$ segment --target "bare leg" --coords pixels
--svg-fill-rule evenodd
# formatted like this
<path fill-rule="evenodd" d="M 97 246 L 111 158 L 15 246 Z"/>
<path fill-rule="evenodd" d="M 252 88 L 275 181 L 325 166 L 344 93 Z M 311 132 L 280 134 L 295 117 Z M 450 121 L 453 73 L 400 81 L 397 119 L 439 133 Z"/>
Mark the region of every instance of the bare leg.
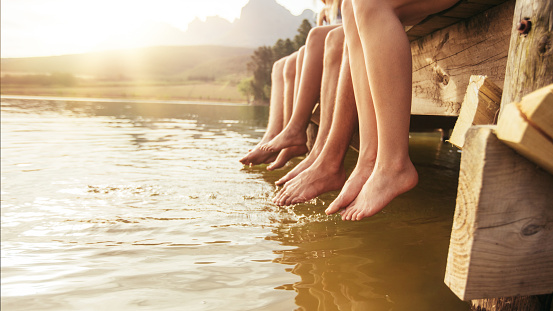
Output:
<path fill-rule="evenodd" d="M 384 208 L 389 202 L 399 195 L 413 188 L 418 183 L 418 175 L 408 155 L 408 138 L 411 101 L 411 86 L 412 68 L 409 42 L 403 28 L 402 21 L 418 20 L 423 15 L 433 13 L 446 8 L 449 3 L 454 4 L 452 0 L 431 1 L 413 0 L 393 0 L 385 2 L 374 0 L 345 0 L 344 7 L 352 4 L 354 14 L 344 12 L 344 17 L 358 27 L 346 30 L 347 41 L 358 36 L 363 49 L 350 49 L 351 55 L 363 55 L 369 82 L 369 89 L 373 99 L 378 135 L 378 145 L 376 163 L 371 175 L 353 202 L 347 206 L 342 214 L 343 220 L 357 220 L 374 215 Z M 366 122 L 366 116 L 359 113 L 360 124 Z"/>
<path fill-rule="evenodd" d="M 284 111 L 283 122 L 284 126 L 290 123 L 294 109 L 295 104 L 294 99 L 296 79 L 298 79 L 296 68 L 297 68 L 297 57 L 301 53 L 297 52 L 288 57 L 284 65 Z M 282 167 L 292 158 L 305 154 L 308 150 L 305 144 L 302 146 L 295 146 L 276 151 L 278 154 L 274 162 L 267 166 L 267 170 L 273 170 Z M 270 151 L 261 147 L 262 151 L 275 153 L 275 151 Z"/>
<path fill-rule="evenodd" d="M 329 135 L 320 154 L 310 166 L 288 182 L 281 190 L 273 200 L 277 205 L 286 205 L 298 203 L 306 201 L 326 192 L 338 189 L 344 185 L 346 177 L 343 161 L 349 145 L 352 135 L 357 123 L 357 115 L 353 93 L 353 88 L 349 62 L 349 57 L 346 46 L 344 50 L 338 85 L 336 104 L 336 108 Z"/>
<path fill-rule="evenodd" d="M 268 143 L 260 148 L 270 151 L 277 151 L 287 147 L 304 145 L 307 141 L 306 130 L 313 108 L 319 98 L 322 78 L 324 47 L 325 38 L 329 31 L 337 27 L 336 24 L 331 26 L 322 26 L 314 28 L 309 33 L 306 45 L 305 52 L 301 74 L 301 79 L 298 91 L 297 100 L 291 120 L 280 134 Z"/>
<path fill-rule="evenodd" d="M 352 36 L 348 33 L 356 30 L 356 26 L 353 18 L 343 19 L 350 60 L 352 65 L 351 69 L 359 119 L 360 146 L 358 163 L 342 189 L 339 195 L 326 211 L 327 214 L 332 214 L 346 207 L 355 199 L 370 176 L 376 163 L 378 142 L 376 118 L 366 70 L 365 62 L 362 53 L 356 53 L 361 50 L 361 43 L 358 36 Z M 348 16 L 353 15 L 353 12 L 350 1 L 343 2 L 342 13 Z"/>
<path fill-rule="evenodd" d="M 323 149 L 331 127 L 336 99 L 336 94 L 338 87 L 338 81 L 340 74 L 340 66 L 342 62 L 342 58 L 344 41 L 344 33 L 342 27 L 338 27 L 329 32 L 325 41 L 324 64 L 322 78 L 320 102 L 321 111 L 320 116 L 320 122 L 317 137 L 313 147 L 307 157 L 285 176 L 276 182 L 276 185 L 281 185 L 293 178 L 306 169 L 313 163 Z M 349 69 L 347 74 L 349 75 Z"/>
<path fill-rule="evenodd" d="M 300 88 L 300 83 L 302 75 L 301 76 L 303 64 L 305 52 L 305 45 L 299 49 L 296 64 L 296 72 L 294 88 L 294 98 L 293 102 L 297 104 L 298 92 Z M 291 112 L 290 114 L 290 119 L 291 117 Z M 286 126 L 286 124 L 283 125 Z"/>
<path fill-rule="evenodd" d="M 283 73 L 284 81 L 283 100 L 284 104 L 283 123 L 283 128 L 288 124 L 291 118 L 293 111 L 294 101 L 295 85 L 295 81 L 297 77 L 297 73 L 296 69 L 299 52 L 295 52 L 286 59 L 284 66 Z"/>
<path fill-rule="evenodd" d="M 284 67 L 287 57 L 285 57 L 274 63 L 272 70 L 272 79 L 269 118 L 266 131 L 260 142 L 245 156 L 239 161 L 245 165 L 255 165 L 263 163 L 270 163 L 276 159 L 277 153 L 275 152 L 268 152 L 260 149 L 259 147 L 269 141 L 281 132 L 284 126 Z"/>

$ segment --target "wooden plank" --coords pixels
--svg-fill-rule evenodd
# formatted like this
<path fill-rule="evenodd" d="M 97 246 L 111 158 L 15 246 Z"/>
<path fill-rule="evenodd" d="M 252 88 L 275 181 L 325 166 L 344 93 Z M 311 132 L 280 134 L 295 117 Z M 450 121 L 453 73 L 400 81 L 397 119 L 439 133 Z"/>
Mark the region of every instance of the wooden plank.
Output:
<path fill-rule="evenodd" d="M 462 18 L 442 16 L 443 15 L 434 15 L 413 26 L 408 32 L 408 35 L 417 37 L 421 37 L 431 33 L 435 31 L 449 26 L 462 20 Z"/>
<path fill-rule="evenodd" d="M 466 2 L 473 3 L 489 4 L 492 5 L 498 5 L 506 1 L 504 0 L 469 0 Z"/>
<path fill-rule="evenodd" d="M 498 140 L 490 126 L 477 126 L 469 129 L 461 160 L 457 200 L 446 270 L 445 282 L 456 295 L 463 300 L 490 298 L 511 296 L 544 294 L 553 292 L 553 190 L 553 176 L 542 170 Z"/>
<path fill-rule="evenodd" d="M 507 311 L 551 311 L 551 309 L 547 302 L 551 299 L 550 295 L 543 295 L 539 296 L 535 296 L 513 297 L 507 300 L 502 298 L 488 299 L 484 299 L 472 301 L 472 310 L 479 311 L 492 311 L 496 310 Z"/>
<path fill-rule="evenodd" d="M 552 84 L 541 89 L 524 96 L 521 102 L 516 103 L 517 107 L 528 121 L 537 129 L 545 134 L 549 139 L 553 139 L 553 84 Z"/>
<path fill-rule="evenodd" d="M 487 77 L 474 75 L 470 77 L 470 81 L 461 107 L 460 112 L 449 142 L 461 149 L 463 148 L 466 133 L 469 128 L 474 125 L 478 125 L 493 124 L 500 107 L 501 95 L 501 89 L 496 85 Z"/>
<path fill-rule="evenodd" d="M 455 126 L 456 117 L 450 116 L 439 116 L 417 115 L 410 115 L 410 132 L 419 132 L 442 131 L 442 141 L 448 138 L 449 131 Z M 317 104 L 313 111 L 310 121 L 316 127 L 308 127 L 308 139 L 307 146 L 310 151 L 314 143 L 320 121 L 320 111 L 319 104 Z M 349 147 L 356 151 L 359 151 L 360 139 L 358 129 L 353 134 Z"/>
<path fill-rule="evenodd" d="M 499 139 L 522 155 L 540 166 L 552 174 L 553 174 L 553 141 L 549 140 L 544 134 L 530 124 L 523 116 L 514 103 L 503 107 L 503 112 L 499 120 L 497 128 L 497 135 Z"/>
<path fill-rule="evenodd" d="M 450 8 L 426 18 L 416 25 L 410 26 L 406 29 L 409 39 L 412 40 L 425 36 L 435 31 L 448 26 L 460 20 L 470 18 L 492 7 L 503 3 L 508 0 L 461 0 Z"/>
<path fill-rule="evenodd" d="M 471 76 L 475 74 L 486 75 L 491 81 L 498 85 L 503 85 L 512 25 L 511 23 L 515 0 L 510 0 L 470 19 L 438 31 L 421 39 L 411 42 L 411 49 L 413 57 L 413 91 L 412 114 L 421 115 L 442 115 L 457 116 Z"/>
<path fill-rule="evenodd" d="M 473 16 L 484 11 L 489 9 L 494 6 L 493 4 L 479 3 L 472 2 L 466 1 L 446 12 L 443 13 L 443 16 L 447 17 L 451 17 L 465 19 Z"/>
<path fill-rule="evenodd" d="M 511 36 L 508 61 L 506 68 L 506 79 L 503 87 L 504 91 L 501 105 L 502 107 L 513 102 L 520 102 L 523 96 L 548 85 L 553 83 L 553 1 L 549 0 L 518 0 L 516 6 L 511 28 Z M 523 18 L 529 18 L 532 23 L 530 31 L 526 34 L 522 34 L 516 29 L 517 25 Z"/>

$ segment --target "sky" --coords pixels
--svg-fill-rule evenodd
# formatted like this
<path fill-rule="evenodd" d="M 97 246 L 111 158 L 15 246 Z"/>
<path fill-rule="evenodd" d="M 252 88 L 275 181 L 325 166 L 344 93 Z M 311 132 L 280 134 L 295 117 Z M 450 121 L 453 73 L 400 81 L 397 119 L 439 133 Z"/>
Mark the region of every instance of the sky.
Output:
<path fill-rule="evenodd" d="M 144 24 L 155 22 L 166 23 L 185 31 L 189 23 L 197 17 L 204 21 L 207 16 L 219 16 L 231 21 L 239 17 L 241 9 L 250 0 L 1 0 L 1 57 L 25 57 L 58 55 L 89 52 L 94 50 L 111 37 L 128 33 Z M 306 9 L 310 9 L 316 12 L 320 9 L 320 1 L 312 0 L 275 0 L 291 11 L 294 15 L 298 15 Z"/>

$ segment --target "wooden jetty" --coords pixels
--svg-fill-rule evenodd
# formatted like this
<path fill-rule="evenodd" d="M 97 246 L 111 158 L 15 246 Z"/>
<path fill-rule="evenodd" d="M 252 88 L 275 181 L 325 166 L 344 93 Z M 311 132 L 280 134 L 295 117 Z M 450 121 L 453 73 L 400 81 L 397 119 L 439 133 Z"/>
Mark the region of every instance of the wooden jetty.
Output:
<path fill-rule="evenodd" d="M 476 74 L 486 76 L 489 82 L 500 86 L 504 83 L 514 7 L 514 0 L 462 0 L 450 9 L 429 17 L 407 30 L 407 34 L 410 41 L 413 61 L 413 98 L 411 112 L 411 131 L 424 131 L 441 130 L 446 140 L 449 136 L 449 132 L 454 128 L 471 76 Z M 312 120 L 313 124 L 318 124 L 319 116 L 318 108 L 315 108 Z M 352 147 L 358 147 L 358 142 L 353 138 Z M 311 136 L 315 130 L 310 129 Z"/>
<path fill-rule="evenodd" d="M 473 310 L 499 311 L 514 310 L 539 310 L 550 311 L 553 294 L 553 0 L 462 0 L 453 7 L 441 13 L 431 16 L 407 30 L 413 57 L 413 98 L 411 114 L 411 131 L 441 129 L 445 132 L 453 129 L 451 142 L 463 150 L 460 169 L 457 200 L 444 281 L 460 299 L 472 301 Z M 316 109 L 311 120 L 318 125 L 318 113 Z M 358 138 L 354 137 L 352 144 L 358 148 Z"/>

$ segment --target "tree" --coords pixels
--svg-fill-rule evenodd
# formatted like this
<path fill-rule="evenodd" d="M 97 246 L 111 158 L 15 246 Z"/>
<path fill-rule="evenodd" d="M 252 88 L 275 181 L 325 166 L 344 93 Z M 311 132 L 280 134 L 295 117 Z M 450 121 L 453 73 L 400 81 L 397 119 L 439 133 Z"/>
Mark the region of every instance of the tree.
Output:
<path fill-rule="evenodd" d="M 271 76 L 272 66 L 274 62 L 273 57 L 273 52 L 271 47 L 266 46 L 262 46 L 255 50 L 251 61 L 248 65 L 248 69 L 253 72 L 253 79 L 251 84 L 253 89 L 253 99 L 256 101 L 267 101 L 270 99 L 265 95 L 264 86 L 267 85 L 271 85 Z"/>
<path fill-rule="evenodd" d="M 299 49 L 295 48 L 295 44 L 289 39 L 284 40 L 279 38 L 273 47 L 273 62 L 277 61 L 283 57 L 287 56 Z"/>
<path fill-rule="evenodd" d="M 298 29 L 297 28 L 298 33 L 294 38 L 294 44 L 297 51 L 301 46 L 305 45 L 306 40 L 309 33 L 312 28 L 312 26 L 310 22 L 306 19 L 304 19 Z"/>
<path fill-rule="evenodd" d="M 273 47 L 263 46 L 255 50 L 248 65 L 248 69 L 253 73 L 253 77 L 251 83 L 252 92 L 254 101 L 259 101 L 266 102 L 269 100 L 271 91 L 271 73 L 274 62 L 296 51 L 305 44 L 308 34 L 312 27 L 310 22 L 306 19 L 304 19 L 298 29 L 298 33 L 293 40 L 289 39 L 280 39 L 276 41 Z"/>
<path fill-rule="evenodd" d="M 248 79 L 243 79 L 237 86 L 240 93 L 244 95 L 246 97 L 248 105 L 251 101 L 254 89 L 253 86 L 253 78 L 246 78 Z"/>

